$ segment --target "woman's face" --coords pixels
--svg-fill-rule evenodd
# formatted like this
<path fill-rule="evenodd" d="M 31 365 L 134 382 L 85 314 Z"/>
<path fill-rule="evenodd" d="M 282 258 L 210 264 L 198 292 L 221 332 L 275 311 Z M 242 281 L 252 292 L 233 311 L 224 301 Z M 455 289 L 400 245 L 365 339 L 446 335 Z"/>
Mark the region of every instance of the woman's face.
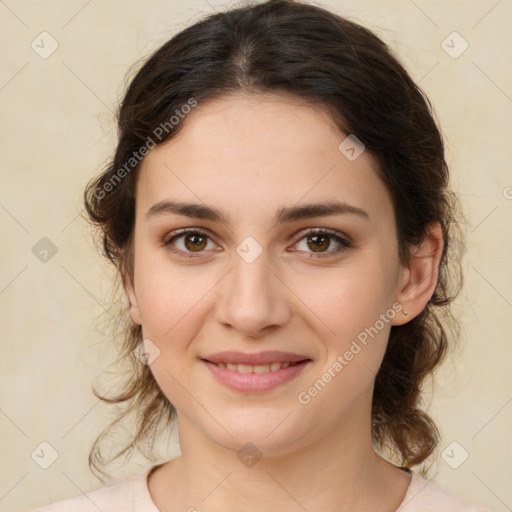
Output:
<path fill-rule="evenodd" d="M 151 150 L 141 166 L 136 189 L 136 216 L 134 242 L 134 282 L 128 287 L 132 320 L 142 325 L 154 376 L 167 398 L 177 408 L 181 431 L 187 424 L 214 442 L 234 450 L 251 441 L 261 452 L 279 454 L 340 432 L 356 436 L 368 432 L 373 383 L 384 354 L 391 326 L 405 322 L 397 299 L 407 276 L 399 261 L 394 214 L 390 196 L 375 171 L 375 163 L 369 153 L 349 139 L 339 133 L 323 110 L 283 96 L 234 96 L 196 106 L 187 116 L 179 136 Z M 294 369 L 278 369 L 273 377 L 270 367 L 249 368 L 223 369 L 205 361 L 224 350 L 254 355 L 266 351 L 289 352 L 306 361 Z M 341 203 L 339 211 L 326 215 L 303 207 Z M 195 203 L 186 216 L 172 209 L 170 203 Z M 213 215 L 196 215 L 214 209 L 224 220 L 216 220 Z M 315 229 L 327 230 L 329 234 L 310 233 Z M 176 233 L 189 228 L 192 234 Z"/>

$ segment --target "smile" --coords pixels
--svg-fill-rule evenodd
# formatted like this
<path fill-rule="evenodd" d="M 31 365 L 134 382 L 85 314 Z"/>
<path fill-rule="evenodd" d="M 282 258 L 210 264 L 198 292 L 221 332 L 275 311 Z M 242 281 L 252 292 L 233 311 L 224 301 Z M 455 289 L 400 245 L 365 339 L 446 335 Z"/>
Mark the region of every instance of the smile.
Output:
<path fill-rule="evenodd" d="M 266 373 L 278 371 L 280 369 L 288 367 L 299 363 L 287 362 L 274 362 L 269 364 L 251 365 L 246 364 L 242 364 L 224 363 L 221 362 L 217 363 L 212 363 L 221 368 L 226 368 L 230 370 L 245 374 L 250 373 Z"/>
<path fill-rule="evenodd" d="M 202 359 L 203 363 L 218 382 L 227 387 L 239 392 L 251 393 L 268 391 L 281 386 L 297 378 L 302 371 L 312 363 L 311 359 L 293 362 L 288 361 L 254 365 L 229 363 L 224 363 L 220 362 L 216 363 Z"/>

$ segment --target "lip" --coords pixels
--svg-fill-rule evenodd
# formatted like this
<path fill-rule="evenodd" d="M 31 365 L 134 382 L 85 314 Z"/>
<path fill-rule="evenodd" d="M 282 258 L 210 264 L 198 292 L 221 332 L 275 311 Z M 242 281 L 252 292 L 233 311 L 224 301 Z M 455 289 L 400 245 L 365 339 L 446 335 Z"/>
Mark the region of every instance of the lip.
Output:
<path fill-rule="evenodd" d="M 275 388 L 297 377 L 304 368 L 313 362 L 309 359 L 297 363 L 288 367 L 266 373 L 239 373 L 238 371 L 219 366 L 207 360 L 202 360 L 203 364 L 209 369 L 217 380 L 224 385 L 234 390 L 242 392 L 264 392 Z"/>
<path fill-rule="evenodd" d="M 212 363 L 220 363 L 243 364 L 254 365 L 269 364 L 273 362 L 289 362 L 294 363 L 311 359 L 306 356 L 290 352 L 276 351 L 264 351 L 256 353 L 246 353 L 238 351 L 224 351 L 202 358 L 202 359 Z"/>

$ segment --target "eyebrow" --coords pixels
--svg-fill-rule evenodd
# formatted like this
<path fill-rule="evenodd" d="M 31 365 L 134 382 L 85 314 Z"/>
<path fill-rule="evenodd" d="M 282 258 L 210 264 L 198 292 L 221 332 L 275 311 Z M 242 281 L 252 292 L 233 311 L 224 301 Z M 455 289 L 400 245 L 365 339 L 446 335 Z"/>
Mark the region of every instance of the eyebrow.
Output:
<path fill-rule="evenodd" d="M 369 221 L 369 214 L 364 210 L 358 207 L 339 201 L 330 201 L 323 203 L 315 203 L 298 206 L 280 208 L 277 212 L 274 219 L 275 224 L 287 223 L 302 219 L 324 216 L 343 215 L 355 215 Z M 153 205 L 145 214 L 146 219 L 160 215 L 171 214 L 175 214 L 196 219 L 218 221 L 229 225 L 228 219 L 224 212 L 213 207 L 204 204 L 163 200 Z"/>
<path fill-rule="evenodd" d="M 370 217 L 366 211 L 358 207 L 339 201 L 330 201 L 325 203 L 307 204 L 300 206 L 283 207 L 278 210 L 274 219 L 274 224 L 279 224 L 312 217 L 324 217 L 334 215 L 356 215 L 368 221 Z M 224 212 L 208 205 L 197 203 L 192 203 L 164 200 L 155 204 L 147 211 L 145 216 L 147 219 L 158 215 L 173 214 L 180 215 L 194 219 L 219 221 L 229 225 L 228 219 Z"/>

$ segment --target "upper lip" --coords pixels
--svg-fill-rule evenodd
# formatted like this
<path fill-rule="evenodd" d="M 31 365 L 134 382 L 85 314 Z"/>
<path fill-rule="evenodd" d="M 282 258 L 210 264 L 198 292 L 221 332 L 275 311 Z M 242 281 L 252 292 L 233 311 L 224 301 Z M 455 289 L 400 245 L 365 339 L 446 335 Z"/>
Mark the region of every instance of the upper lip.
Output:
<path fill-rule="evenodd" d="M 205 357 L 204 359 L 213 363 L 224 363 L 239 364 L 258 365 L 269 364 L 275 362 L 297 362 L 309 359 L 308 357 L 296 353 L 277 351 L 266 351 L 255 353 L 247 353 L 236 351 L 224 351 Z"/>

